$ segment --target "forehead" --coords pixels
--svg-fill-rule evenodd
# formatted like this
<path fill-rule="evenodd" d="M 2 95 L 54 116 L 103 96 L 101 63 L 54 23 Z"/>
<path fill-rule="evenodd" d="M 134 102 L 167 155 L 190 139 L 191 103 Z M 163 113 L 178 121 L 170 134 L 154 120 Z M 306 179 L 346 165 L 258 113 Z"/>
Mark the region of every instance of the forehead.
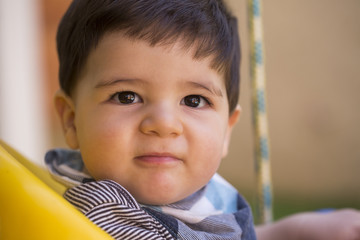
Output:
<path fill-rule="evenodd" d="M 134 47 L 139 42 L 146 43 L 150 47 L 161 47 L 163 51 L 169 51 L 176 50 L 178 54 L 182 55 L 185 54 L 190 54 L 194 61 L 203 61 L 208 63 L 209 68 L 215 70 L 220 74 L 224 74 L 225 70 L 225 63 L 218 62 L 219 53 L 215 51 L 213 52 L 209 50 L 206 54 L 203 52 L 205 48 L 206 43 L 202 41 L 204 39 L 197 39 L 190 41 L 190 37 L 185 34 L 187 33 L 179 33 L 179 36 L 175 37 L 170 36 L 161 40 L 155 42 L 151 39 L 130 36 L 123 30 L 117 30 L 113 31 L 105 32 L 99 39 L 95 45 L 90 51 L 88 56 L 92 54 L 98 47 L 99 45 L 103 45 L 116 42 L 124 42 L 133 43 L 133 45 L 129 44 L 129 47 Z"/>
<path fill-rule="evenodd" d="M 87 73 L 91 72 L 95 75 L 95 71 L 100 69 L 112 71 L 116 69 L 120 72 L 124 67 L 138 73 L 150 66 L 154 68 L 155 65 L 159 69 L 168 68 L 173 70 L 180 69 L 186 69 L 190 71 L 202 73 L 207 73 L 210 75 L 216 75 L 221 77 L 223 84 L 224 82 L 224 75 L 223 71 L 213 68 L 212 63 L 215 57 L 211 55 L 207 57 L 195 57 L 198 43 L 195 43 L 190 46 L 185 42 L 180 40 L 171 43 L 167 42 L 161 42 L 155 45 L 152 45 L 146 41 L 127 37 L 123 32 L 111 32 L 104 35 L 90 53 L 85 64 L 83 71 L 83 73 Z M 187 72 L 183 72 L 183 76 L 187 74 Z M 155 60 L 157 64 L 153 65 Z M 155 72 L 156 68 L 151 70 Z"/>

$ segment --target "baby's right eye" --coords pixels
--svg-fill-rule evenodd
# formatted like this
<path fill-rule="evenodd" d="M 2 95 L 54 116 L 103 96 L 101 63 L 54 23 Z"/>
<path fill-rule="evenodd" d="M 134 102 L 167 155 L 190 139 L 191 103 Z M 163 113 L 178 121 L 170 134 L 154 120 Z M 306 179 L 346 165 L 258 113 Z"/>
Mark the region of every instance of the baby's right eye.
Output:
<path fill-rule="evenodd" d="M 130 104 L 137 103 L 142 101 L 139 95 L 133 92 L 129 91 L 124 91 L 122 92 L 118 92 L 113 95 L 112 94 L 111 100 L 112 100 L 120 104 Z"/>

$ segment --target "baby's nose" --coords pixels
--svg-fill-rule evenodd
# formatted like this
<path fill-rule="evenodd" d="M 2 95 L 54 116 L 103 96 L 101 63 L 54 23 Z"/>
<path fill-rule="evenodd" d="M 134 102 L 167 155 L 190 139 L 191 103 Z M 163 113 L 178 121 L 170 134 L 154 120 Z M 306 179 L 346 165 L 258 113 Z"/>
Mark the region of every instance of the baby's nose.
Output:
<path fill-rule="evenodd" d="M 176 109 L 172 106 L 165 104 L 158 104 L 158 105 L 151 107 L 147 113 L 144 117 L 140 125 L 140 131 L 144 133 L 144 134 L 155 135 L 162 137 L 175 137 L 180 135 L 183 131 L 183 125 L 178 113 Z"/>

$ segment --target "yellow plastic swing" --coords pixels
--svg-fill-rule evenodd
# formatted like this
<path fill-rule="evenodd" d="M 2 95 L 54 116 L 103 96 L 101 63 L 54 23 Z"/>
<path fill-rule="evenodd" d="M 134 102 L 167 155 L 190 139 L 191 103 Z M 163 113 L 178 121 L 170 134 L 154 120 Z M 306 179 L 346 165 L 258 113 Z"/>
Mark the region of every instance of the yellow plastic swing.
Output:
<path fill-rule="evenodd" d="M 109 235 L 96 226 L 62 197 L 65 187 L 51 178 L 47 172 L 24 157 L 4 142 L 0 140 L 0 239 L 5 240 L 28 239 L 36 239 L 40 240 L 45 239 L 112 239 Z"/>

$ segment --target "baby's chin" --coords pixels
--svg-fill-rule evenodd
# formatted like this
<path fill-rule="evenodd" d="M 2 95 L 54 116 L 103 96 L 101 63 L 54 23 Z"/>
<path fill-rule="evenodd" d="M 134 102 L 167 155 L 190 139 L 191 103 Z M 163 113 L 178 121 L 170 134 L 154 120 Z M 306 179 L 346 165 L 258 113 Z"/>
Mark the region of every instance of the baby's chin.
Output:
<path fill-rule="evenodd" d="M 188 191 L 179 191 L 179 188 L 177 192 L 176 189 L 172 189 L 169 191 L 159 191 L 135 192 L 129 191 L 136 200 L 138 202 L 143 205 L 151 205 L 156 206 L 167 205 L 175 203 L 185 199 L 190 196 L 197 191 L 196 189 L 192 189 L 192 191 L 188 189 L 185 189 Z"/>
<path fill-rule="evenodd" d="M 135 199 L 139 203 L 145 205 L 166 205 L 175 203 L 184 199 L 191 195 L 204 186 L 203 182 L 197 185 L 194 184 L 190 185 L 183 181 L 167 178 L 162 180 L 161 182 L 159 179 L 152 179 L 148 180 L 146 179 L 140 182 L 133 181 L 129 181 L 120 183 Z"/>
<path fill-rule="evenodd" d="M 145 205 L 166 205 L 175 203 L 184 199 L 188 197 L 193 194 L 206 185 L 207 181 L 196 181 L 196 179 L 192 181 L 184 180 L 185 179 L 177 174 L 173 174 L 163 171 L 161 172 L 156 172 L 156 174 L 145 174 L 127 179 L 122 178 L 118 178 L 111 176 L 106 176 L 105 175 L 106 179 L 111 179 L 118 183 L 128 191 L 135 199 L 139 203 Z M 102 177 L 98 179 L 105 179 Z"/>
<path fill-rule="evenodd" d="M 156 206 L 167 205 L 175 203 L 182 200 L 191 195 L 192 194 L 181 194 L 178 196 L 169 196 L 169 194 L 166 195 L 166 193 L 153 193 L 153 194 L 145 196 L 140 196 L 136 194 L 133 194 L 134 197 L 137 201 L 138 202 L 143 205 L 151 205 Z"/>

